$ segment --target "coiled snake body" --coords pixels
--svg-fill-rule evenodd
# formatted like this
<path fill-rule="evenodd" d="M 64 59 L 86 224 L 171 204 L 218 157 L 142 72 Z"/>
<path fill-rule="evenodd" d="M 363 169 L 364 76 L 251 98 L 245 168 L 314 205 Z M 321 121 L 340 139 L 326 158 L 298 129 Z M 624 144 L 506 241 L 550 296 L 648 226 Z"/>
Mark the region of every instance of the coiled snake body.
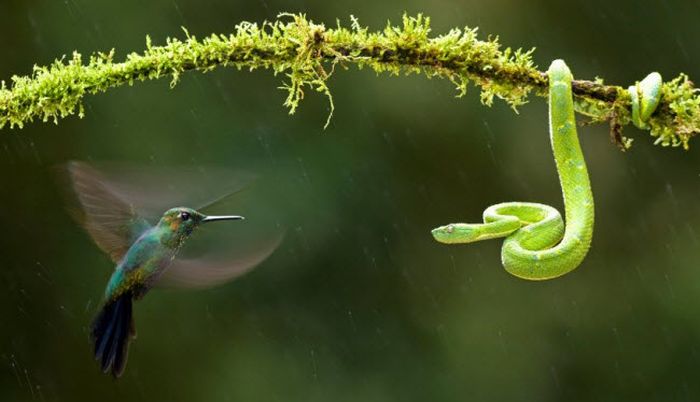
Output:
<path fill-rule="evenodd" d="M 484 224 L 455 223 L 436 228 L 431 232 L 437 241 L 448 244 L 463 243 L 505 237 L 501 255 L 502 264 L 509 273 L 521 278 L 531 280 L 544 280 L 558 277 L 572 271 L 582 262 L 590 247 L 594 223 L 594 202 L 587 169 L 578 139 L 572 93 L 572 74 L 563 60 L 555 60 L 548 69 L 549 85 L 549 127 L 551 144 L 562 190 L 565 209 L 566 226 L 557 209 L 544 204 L 524 202 L 506 202 L 488 207 L 483 214 Z M 646 79 L 629 89 L 633 105 L 633 115 L 644 123 L 653 112 L 660 96 L 661 78 L 657 73 L 652 73 Z"/>

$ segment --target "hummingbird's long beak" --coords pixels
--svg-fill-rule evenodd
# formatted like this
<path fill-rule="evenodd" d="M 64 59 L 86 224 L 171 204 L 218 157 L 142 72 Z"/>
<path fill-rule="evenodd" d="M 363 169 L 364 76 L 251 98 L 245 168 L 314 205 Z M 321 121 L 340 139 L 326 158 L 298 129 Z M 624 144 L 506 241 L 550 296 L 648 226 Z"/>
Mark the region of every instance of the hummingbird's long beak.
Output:
<path fill-rule="evenodd" d="M 224 220 L 241 220 L 246 219 L 242 216 L 234 215 L 229 215 L 227 216 L 207 216 L 202 220 L 203 224 L 204 222 L 208 222 Z"/>

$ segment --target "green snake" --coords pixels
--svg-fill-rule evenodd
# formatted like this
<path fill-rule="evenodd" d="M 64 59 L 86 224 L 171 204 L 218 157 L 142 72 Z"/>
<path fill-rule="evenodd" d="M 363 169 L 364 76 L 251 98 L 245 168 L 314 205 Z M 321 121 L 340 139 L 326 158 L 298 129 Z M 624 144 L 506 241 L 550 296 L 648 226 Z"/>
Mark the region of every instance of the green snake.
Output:
<path fill-rule="evenodd" d="M 501 255 L 502 263 L 507 272 L 524 279 L 533 280 L 544 280 L 559 277 L 572 271 L 581 264 L 591 245 L 594 222 L 594 202 L 588 172 L 578 139 L 572 91 L 572 74 L 563 60 L 555 60 L 548 69 L 549 85 L 549 125 L 550 139 L 564 200 L 566 225 L 557 209 L 543 204 L 527 202 L 506 202 L 490 206 L 483 213 L 483 224 L 454 223 L 436 228 L 431 232 L 437 241 L 449 244 L 466 243 L 505 237 Z M 652 72 L 647 78 L 628 89 L 631 100 L 633 122 L 640 127 L 644 126 L 660 101 L 661 75 Z"/>

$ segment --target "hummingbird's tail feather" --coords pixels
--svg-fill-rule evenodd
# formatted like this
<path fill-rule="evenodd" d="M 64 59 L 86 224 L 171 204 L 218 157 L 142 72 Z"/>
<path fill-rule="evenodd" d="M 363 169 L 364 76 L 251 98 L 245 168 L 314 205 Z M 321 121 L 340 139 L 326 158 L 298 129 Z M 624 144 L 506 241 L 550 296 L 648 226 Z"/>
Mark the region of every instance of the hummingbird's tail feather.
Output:
<path fill-rule="evenodd" d="M 132 312 L 132 306 L 133 296 L 131 292 L 126 292 L 115 299 L 106 303 L 93 322 L 91 329 L 91 337 L 94 344 L 94 358 L 100 362 L 101 368 L 104 373 L 110 372 L 115 378 L 121 376 L 125 368 L 128 352 L 129 341 L 135 336 L 135 330 Z"/>

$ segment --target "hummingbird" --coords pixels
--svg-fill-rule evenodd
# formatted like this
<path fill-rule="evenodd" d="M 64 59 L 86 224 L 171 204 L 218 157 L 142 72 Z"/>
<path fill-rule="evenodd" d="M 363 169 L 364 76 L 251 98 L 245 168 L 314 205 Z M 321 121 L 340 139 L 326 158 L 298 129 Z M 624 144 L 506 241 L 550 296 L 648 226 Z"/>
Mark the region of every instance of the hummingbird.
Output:
<path fill-rule="evenodd" d="M 206 287 L 224 282 L 247 271 L 270 255 L 279 243 L 279 238 L 237 261 L 212 262 L 201 259 L 182 259 L 176 258 L 181 247 L 201 225 L 213 222 L 244 220 L 241 215 L 208 216 L 192 208 L 180 207 L 168 209 L 154 226 L 136 212 L 133 206 L 96 170 L 82 162 L 70 162 L 66 168 L 83 213 L 74 214 L 100 248 L 110 255 L 116 266 L 107 284 L 101 308 L 91 324 L 90 331 L 94 357 L 104 373 L 109 373 L 116 378 L 122 375 L 126 366 L 129 344 L 136 335 L 133 312 L 133 302 L 142 298 L 155 286 Z"/>

